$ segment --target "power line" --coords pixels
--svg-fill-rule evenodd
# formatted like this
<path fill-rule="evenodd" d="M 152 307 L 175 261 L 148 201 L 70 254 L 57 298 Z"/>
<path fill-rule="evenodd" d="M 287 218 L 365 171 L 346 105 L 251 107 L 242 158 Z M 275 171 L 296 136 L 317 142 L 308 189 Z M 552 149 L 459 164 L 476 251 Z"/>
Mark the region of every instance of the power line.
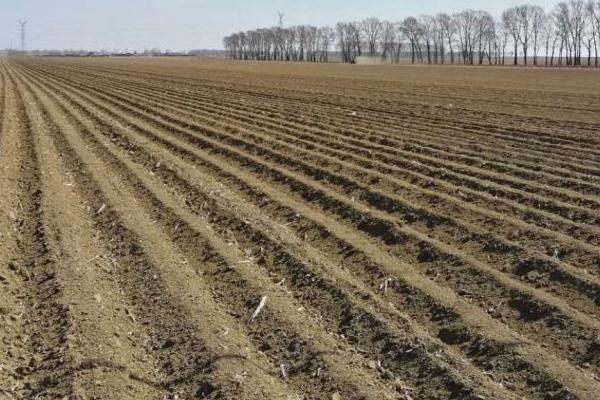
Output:
<path fill-rule="evenodd" d="M 26 30 L 26 26 L 28 22 L 29 21 L 22 21 L 20 20 L 19 22 L 20 26 L 21 44 L 21 50 L 24 51 L 25 51 Z"/>

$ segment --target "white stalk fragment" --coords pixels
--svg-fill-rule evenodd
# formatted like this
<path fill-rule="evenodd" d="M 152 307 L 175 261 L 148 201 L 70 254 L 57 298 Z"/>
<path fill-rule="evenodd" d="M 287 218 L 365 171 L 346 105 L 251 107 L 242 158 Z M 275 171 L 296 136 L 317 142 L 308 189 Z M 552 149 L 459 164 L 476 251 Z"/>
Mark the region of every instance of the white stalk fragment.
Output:
<path fill-rule="evenodd" d="M 250 321 L 253 321 L 259 314 L 265 305 L 267 300 L 267 296 L 263 296 L 258 306 L 255 310 L 251 317 Z"/>

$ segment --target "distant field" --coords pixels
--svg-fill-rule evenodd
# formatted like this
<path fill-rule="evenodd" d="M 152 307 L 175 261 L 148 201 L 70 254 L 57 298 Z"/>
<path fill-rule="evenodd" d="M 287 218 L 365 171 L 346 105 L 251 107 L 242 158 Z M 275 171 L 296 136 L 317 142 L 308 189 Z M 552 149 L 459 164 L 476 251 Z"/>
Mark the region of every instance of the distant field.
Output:
<path fill-rule="evenodd" d="M 0 67 L 0 398 L 30 399 L 380 399 L 598 399 L 600 381 L 600 71 L 521 68 L 340 65 L 336 64 L 244 63 L 174 59 L 3 59 Z"/>

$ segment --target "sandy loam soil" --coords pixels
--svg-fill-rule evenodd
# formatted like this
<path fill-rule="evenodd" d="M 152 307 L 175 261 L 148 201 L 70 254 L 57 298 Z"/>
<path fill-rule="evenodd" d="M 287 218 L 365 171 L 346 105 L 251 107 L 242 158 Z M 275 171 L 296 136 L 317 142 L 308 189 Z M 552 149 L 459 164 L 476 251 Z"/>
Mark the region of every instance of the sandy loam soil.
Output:
<path fill-rule="evenodd" d="M 583 70 L 237 63 L 197 60 L 45 59 L 0 59 L 0 399 L 588 399 L 597 399 L 600 388 L 600 80 L 597 71 Z"/>

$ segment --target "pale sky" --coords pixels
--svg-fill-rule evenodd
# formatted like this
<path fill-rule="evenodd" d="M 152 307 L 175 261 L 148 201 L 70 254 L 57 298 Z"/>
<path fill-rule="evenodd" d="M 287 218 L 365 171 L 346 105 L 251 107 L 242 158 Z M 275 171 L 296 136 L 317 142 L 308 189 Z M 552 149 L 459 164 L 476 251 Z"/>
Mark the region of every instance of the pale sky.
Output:
<path fill-rule="evenodd" d="M 173 50 L 184 50 L 204 48 L 222 49 L 222 38 L 230 32 L 274 25 L 277 21 L 277 11 L 285 12 L 285 25 L 305 23 L 319 26 L 326 25 L 332 26 L 339 21 L 359 20 L 370 15 L 396 21 L 412 15 L 433 14 L 440 12 L 455 12 L 465 8 L 484 9 L 498 17 L 505 8 L 523 3 L 538 4 L 548 10 L 559 1 L 547 0 L 518 1 L 514 0 L 463 0 L 449 1 L 427 0 L 249 0 L 49 0 L 0 0 L 0 48 L 20 47 L 19 20 L 28 20 L 26 49 L 38 49 L 141 50 L 154 47 Z"/>

